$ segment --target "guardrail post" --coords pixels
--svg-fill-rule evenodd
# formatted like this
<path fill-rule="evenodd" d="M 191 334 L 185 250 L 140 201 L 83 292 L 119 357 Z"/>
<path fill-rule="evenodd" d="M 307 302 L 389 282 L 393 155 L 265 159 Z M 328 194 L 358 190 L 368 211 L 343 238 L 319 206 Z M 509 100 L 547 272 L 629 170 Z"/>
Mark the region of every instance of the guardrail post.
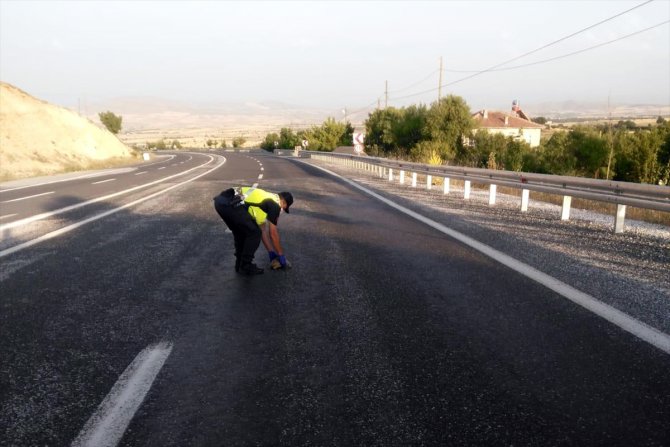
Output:
<path fill-rule="evenodd" d="M 561 216 L 561 220 L 565 220 L 563 221 L 569 220 L 571 201 L 572 197 L 570 196 L 564 196 L 563 199 L 563 203 Z"/>
<path fill-rule="evenodd" d="M 431 190 L 432 188 L 432 175 L 427 175 L 426 180 L 426 188 L 427 190 Z"/>
<path fill-rule="evenodd" d="M 521 208 L 521 212 L 526 212 L 528 211 L 529 197 L 529 190 L 523 188 L 522 193 Z"/>
<path fill-rule="evenodd" d="M 405 171 L 403 170 L 401 170 L 400 173 L 400 178 L 399 182 L 400 184 L 404 184 L 405 175 Z"/>
<path fill-rule="evenodd" d="M 626 205 L 617 204 L 617 209 L 615 223 L 614 233 L 616 234 L 624 232 L 624 224 L 626 209 Z"/>
<path fill-rule="evenodd" d="M 417 173 L 415 172 L 413 173 L 412 174 L 412 187 L 416 187 L 417 185 Z"/>
<path fill-rule="evenodd" d="M 496 195 L 497 185 L 493 184 L 490 184 L 489 199 L 489 205 L 495 205 L 496 199 Z"/>
<path fill-rule="evenodd" d="M 450 178 L 446 177 L 444 177 L 443 188 L 443 194 L 449 194 L 450 190 Z"/>
<path fill-rule="evenodd" d="M 467 180 L 465 180 L 464 185 L 464 200 L 469 200 L 470 197 L 471 181 Z"/>
<path fill-rule="evenodd" d="M 391 182 L 393 181 L 393 169 L 391 168 L 389 168 L 389 172 L 388 181 Z"/>

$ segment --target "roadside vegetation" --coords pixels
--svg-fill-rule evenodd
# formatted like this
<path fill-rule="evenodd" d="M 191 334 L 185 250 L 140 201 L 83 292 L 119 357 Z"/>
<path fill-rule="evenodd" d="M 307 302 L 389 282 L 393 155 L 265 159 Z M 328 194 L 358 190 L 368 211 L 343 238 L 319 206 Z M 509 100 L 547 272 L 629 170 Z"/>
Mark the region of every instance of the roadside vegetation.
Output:
<path fill-rule="evenodd" d="M 549 137 L 543 139 L 539 147 L 532 148 L 524 141 L 476 130 L 470 109 L 463 98 L 451 95 L 427 106 L 423 104 L 400 108 L 389 107 L 371 112 L 365 122 L 365 150 L 368 155 L 400 159 L 432 164 L 445 164 L 470 167 L 561 175 L 644 183 L 667 185 L 670 179 L 670 123 L 660 116 L 654 125 L 639 127 L 632 120 L 620 121 L 615 124 L 581 125 L 552 131 Z M 331 151 L 338 146 L 351 146 L 353 129 L 350 123 L 340 123 L 329 117 L 322 125 L 296 132 L 289 128 L 282 128 L 280 132 L 267 134 L 260 147 L 270 151 L 277 148 L 292 149 L 307 140 L 309 150 Z M 547 122 L 547 118 L 539 117 L 535 121 L 542 124 Z"/>

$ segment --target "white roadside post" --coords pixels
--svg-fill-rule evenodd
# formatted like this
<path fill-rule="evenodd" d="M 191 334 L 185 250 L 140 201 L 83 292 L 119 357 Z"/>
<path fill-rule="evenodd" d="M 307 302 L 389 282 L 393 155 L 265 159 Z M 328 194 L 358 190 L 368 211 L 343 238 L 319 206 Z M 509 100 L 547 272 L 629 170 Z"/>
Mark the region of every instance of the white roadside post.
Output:
<path fill-rule="evenodd" d="M 617 209 L 615 223 L 614 233 L 618 234 L 624 232 L 624 225 L 626 210 L 626 205 L 617 204 Z"/>
<path fill-rule="evenodd" d="M 528 211 L 529 197 L 529 190 L 527 189 L 523 189 L 522 192 L 521 208 L 521 212 L 526 212 Z"/>
<path fill-rule="evenodd" d="M 562 211 L 561 216 L 561 220 L 565 221 L 569 220 L 571 204 L 571 201 L 572 197 L 570 196 L 564 196 L 563 199 Z"/>
<path fill-rule="evenodd" d="M 444 177 L 443 188 L 443 194 L 445 194 L 445 195 L 450 193 L 450 178 L 448 177 Z"/>
<path fill-rule="evenodd" d="M 470 196 L 471 182 L 470 180 L 465 180 L 464 185 L 464 200 L 469 200 Z"/>
<path fill-rule="evenodd" d="M 489 198 L 489 202 L 488 202 L 490 206 L 495 205 L 496 199 L 496 195 L 497 185 L 493 184 L 490 184 Z"/>
<path fill-rule="evenodd" d="M 405 172 L 406 171 L 402 170 L 400 172 L 400 179 L 399 183 L 404 185 L 405 176 Z"/>
<path fill-rule="evenodd" d="M 432 188 L 432 175 L 427 175 L 426 180 L 426 188 L 427 190 L 431 190 Z"/>
<path fill-rule="evenodd" d="M 391 168 L 389 168 L 389 172 L 388 179 L 389 182 L 393 182 L 393 169 Z"/>
<path fill-rule="evenodd" d="M 417 174 L 418 173 L 414 172 L 412 174 L 412 187 L 416 187 L 417 185 Z"/>

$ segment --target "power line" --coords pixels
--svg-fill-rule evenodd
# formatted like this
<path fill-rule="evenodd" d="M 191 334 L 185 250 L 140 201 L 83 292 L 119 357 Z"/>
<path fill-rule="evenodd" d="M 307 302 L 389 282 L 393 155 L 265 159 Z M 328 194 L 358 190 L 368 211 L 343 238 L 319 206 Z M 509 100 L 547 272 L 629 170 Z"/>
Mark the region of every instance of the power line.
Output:
<path fill-rule="evenodd" d="M 649 0 L 647 1 L 615 15 L 587 27 L 555 41 L 538 48 L 506 61 L 493 66 L 488 69 L 481 71 L 484 72 L 490 70 L 514 61 L 524 57 L 568 39 L 577 35 L 623 15 L 650 3 L 655 0 Z"/>
<path fill-rule="evenodd" d="M 388 91 L 390 92 L 388 93 L 398 93 L 409 89 L 427 80 L 437 72 L 440 70 L 436 69 L 424 78 L 408 86 L 401 89 Z"/>
<path fill-rule="evenodd" d="M 483 70 L 476 71 L 452 70 L 445 70 L 443 71 L 456 72 L 473 73 L 473 74 L 447 84 L 441 84 L 437 87 L 412 94 L 399 97 L 392 99 L 399 100 L 433 92 L 443 87 L 450 86 L 464 81 L 488 72 L 516 69 L 548 62 L 573 55 L 593 49 L 624 39 L 660 26 L 668 22 L 664 22 L 617 39 L 564 55 L 553 58 L 503 69 L 496 70 L 497 68 L 532 54 L 575 36 L 646 5 L 655 0 L 648 0 L 642 3 L 580 30 L 518 56 L 495 65 Z M 375 103 L 373 102 L 368 105 L 353 112 L 349 115 L 355 115 L 370 108 Z M 422 82 L 426 79 L 434 74 L 434 70 L 429 76 L 405 88 L 396 91 L 393 93 L 406 90 Z M 384 93 L 388 94 L 388 90 Z"/>
<path fill-rule="evenodd" d="M 497 69 L 491 68 L 485 70 L 477 71 L 474 74 L 446 84 L 442 85 L 444 87 L 453 85 L 472 78 L 486 72 L 490 72 L 503 71 L 528 67 L 529 66 L 541 64 L 568 57 L 610 44 L 636 35 L 664 25 L 670 23 L 670 19 L 652 26 L 615 39 L 573 52 L 547 59 L 526 64 L 510 67 Z M 400 97 L 394 98 L 394 100 L 403 99 L 428 93 L 433 92 L 438 88 L 435 88 Z"/>

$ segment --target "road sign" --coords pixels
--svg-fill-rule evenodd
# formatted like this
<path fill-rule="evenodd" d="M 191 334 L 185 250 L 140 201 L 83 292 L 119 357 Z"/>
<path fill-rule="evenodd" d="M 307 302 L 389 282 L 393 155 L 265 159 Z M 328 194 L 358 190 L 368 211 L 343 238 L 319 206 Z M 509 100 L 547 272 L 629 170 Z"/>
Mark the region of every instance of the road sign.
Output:
<path fill-rule="evenodd" d="M 353 143 L 355 146 L 358 145 L 363 145 L 364 143 L 364 134 L 362 133 L 354 133 L 353 136 Z"/>
<path fill-rule="evenodd" d="M 302 146 L 303 148 L 307 148 L 309 144 L 308 140 L 304 139 L 303 141 L 302 139 Z"/>

